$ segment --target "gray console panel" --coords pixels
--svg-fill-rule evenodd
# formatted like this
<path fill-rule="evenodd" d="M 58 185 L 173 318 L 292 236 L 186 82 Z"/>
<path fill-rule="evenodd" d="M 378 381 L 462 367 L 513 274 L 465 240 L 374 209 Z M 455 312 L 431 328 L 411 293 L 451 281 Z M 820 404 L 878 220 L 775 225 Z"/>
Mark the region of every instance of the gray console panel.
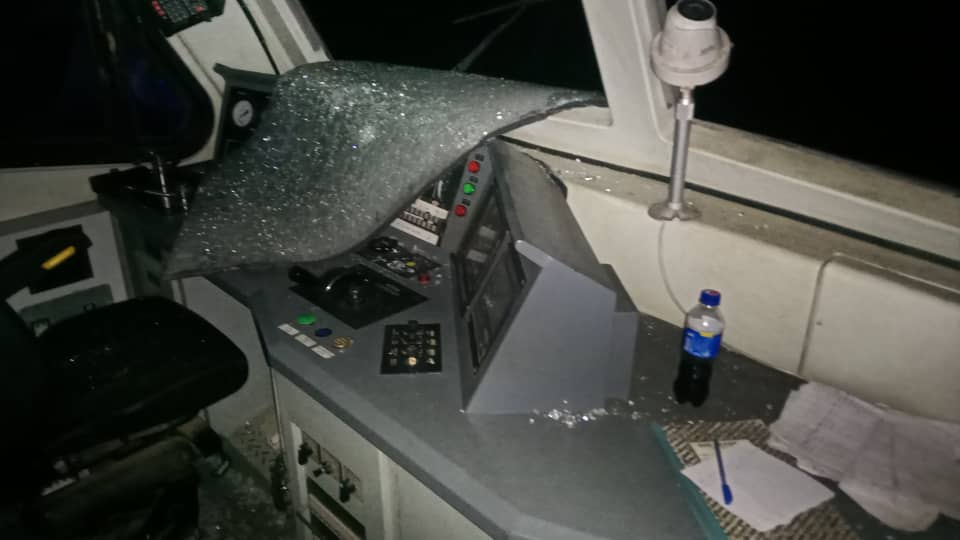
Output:
<path fill-rule="evenodd" d="M 509 237 L 513 244 L 511 251 L 520 258 L 525 277 L 521 291 L 490 350 L 481 359 L 470 348 L 470 341 L 477 331 L 469 320 L 461 319 L 458 326 L 461 351 L 462 388 L 467 412 L 489 414 L 517 413 L 568 407 L 581 410 L 602 407 L 608 397 L 625 398 L 629 389 L 623 382 L 630 378 L 636 334 L 636 312 L 617 297 L 626 296 L 615 276 L 597 260 L 566 202 L 560 188 L 534 160 L 503 143 L 489 145 L 499 187 L 485 204 L 499 204 L 509 225 Z M 503 298 L 487 298 L 485 283 L 473 302 L 504 302 Z"/>

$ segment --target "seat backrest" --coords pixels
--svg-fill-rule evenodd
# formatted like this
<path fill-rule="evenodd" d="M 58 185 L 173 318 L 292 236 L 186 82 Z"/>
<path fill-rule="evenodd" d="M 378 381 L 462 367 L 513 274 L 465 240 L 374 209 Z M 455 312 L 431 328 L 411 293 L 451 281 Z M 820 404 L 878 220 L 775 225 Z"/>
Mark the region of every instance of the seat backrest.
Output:
<path fill-rule="evenodd" d="M 29 247 L 20 249 L 0 260 L 0 423 L 10 433 L 17 433 L 16 440 L 27 441 L 35 440 L 34 431 L 42 428 L 47 399 L 43 387 L 45 364 L 38 357 L 39 346 L 33 332 L 6 301 L 9 297 L 37 280 L 74 254 L 90 246 L 91 242 L 85 234 L 75 229 L 52 230 L 37 238 Z M 9 462 L 8 458 L 26 450 L 10 443 L 0 450 L 0 461 Z"/>
<path fill-rule="evenodd" d="M 44 391 L 44 363 L 37 358 L 37 344 L 33 333 L 12 308 L 4 302 L 0 302 L 0 423 L 9 434 L 14 434 L 4 444 L 0 444 L 0 462 L 16 464 L 0 490 L 0 503 L 16 495 L 23 486 L 28 485 L 31 468 L 29 464 L 36 449 L 33 447 L 45 428 L 47 395 Z"/>

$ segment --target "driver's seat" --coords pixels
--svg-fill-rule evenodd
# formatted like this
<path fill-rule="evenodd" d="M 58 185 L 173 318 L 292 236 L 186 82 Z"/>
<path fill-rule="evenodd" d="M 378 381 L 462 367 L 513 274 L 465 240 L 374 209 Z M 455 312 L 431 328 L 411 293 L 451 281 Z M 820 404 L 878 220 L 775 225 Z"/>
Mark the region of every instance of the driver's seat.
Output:
<path fill-rule="evenodd" d="M 97 309 L 55 324 L 37 338 L 5 300 L 91 243 L 82 232 L 68 229 L 51 232 L 0 261 L 0 420 L 8 433 L 18 434 L 0 445 L 0 459 L 13 471 L 0 486 L 0 502 L 19 505 L 35 528 L 43 531 L 44 536 L 66 538 L 116 520 L 117 511 L 130 512 L 140 504 L 155 504 L 173 489 L 181 501 L 183 490 L 196 492 L 192 467 L 197 447 L 176 428 L 197 417 L 198 411 L 239 389 L 248 377 L 245 355 L 222 333 L 189 309 L 164 298 L 137 298 Z M 52 482 L 69 485 L 52 493 L 44 493 Z M 131 534 L 143 537 L 142 529 Z M 163 537 L 151 530 L 152 538 Z"/>

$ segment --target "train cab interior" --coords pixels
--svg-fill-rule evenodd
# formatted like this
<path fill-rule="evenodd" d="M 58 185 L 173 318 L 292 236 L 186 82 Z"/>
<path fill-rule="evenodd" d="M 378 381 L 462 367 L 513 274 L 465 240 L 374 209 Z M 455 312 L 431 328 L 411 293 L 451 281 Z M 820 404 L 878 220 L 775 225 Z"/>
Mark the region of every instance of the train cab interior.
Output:
<path fill-rule="evenodd" d="M 11 468 L 0 489 L 0 538 L 23 539 L 297 539 L 960 538 L 960 196 L 907 141 L 872 163 L 844 126 L 874 120 L 832 99 L 820 112 L 835 128 L 821 123 L 794 138 L 761 126 L 775 121 L 763 107 L 800 122 L 807 112 L 785 105 L 776 85 L 816 78 L 801 70 L 804 59 L 836 50 L 768 47 L 786 10 L 750 11 L 721 0 L 477 0 L 460 4 L 334 6 L 309 0 L 41 0 L 11 7 L 3 23 L 7 111 L 0 134 L 0 425 L 2 462 Z M 825 497 L 788 515 L 774 507 L 794 500 L 730 506 L 693 478 L 693 467 L 719 460 L 720 483 L 750 501 L 745 471 L 761 469 L 735 460 L 744 446 L 803 474 Z M 883 138 L 916 139 L 915 116 L 890 108 Z M 850 18 L 789 16 L 840 33 Z M 854 69 L 824 67 L 819 77 L 854 77 Z M 707 327 L 704 310 L 720 305 L 719 327 Z M 699 384 L 699 399 L 683 397 L 679 384 Z M 845 451 L 843 466 L 815 462 Z"/>

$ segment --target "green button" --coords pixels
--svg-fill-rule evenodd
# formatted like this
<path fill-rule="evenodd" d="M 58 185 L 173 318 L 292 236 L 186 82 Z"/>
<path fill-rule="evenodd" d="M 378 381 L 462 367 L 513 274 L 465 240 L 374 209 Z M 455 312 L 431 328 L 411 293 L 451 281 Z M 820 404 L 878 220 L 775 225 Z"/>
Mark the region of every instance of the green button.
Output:
<path fill-rule="evenodd" d="M 471 183 L 465 183 L 463 189 L 464 193 L 469 195 L 473 193 L 477 190 L 476 189 L 475 185 Z"/>
<path fill-rule="evenodd" d="M 316 315 L 312 313 L 303 313 L 297 316 L 297 322 L 302 325 L 311 325 L 315 323 L 317 319 Z"/>

